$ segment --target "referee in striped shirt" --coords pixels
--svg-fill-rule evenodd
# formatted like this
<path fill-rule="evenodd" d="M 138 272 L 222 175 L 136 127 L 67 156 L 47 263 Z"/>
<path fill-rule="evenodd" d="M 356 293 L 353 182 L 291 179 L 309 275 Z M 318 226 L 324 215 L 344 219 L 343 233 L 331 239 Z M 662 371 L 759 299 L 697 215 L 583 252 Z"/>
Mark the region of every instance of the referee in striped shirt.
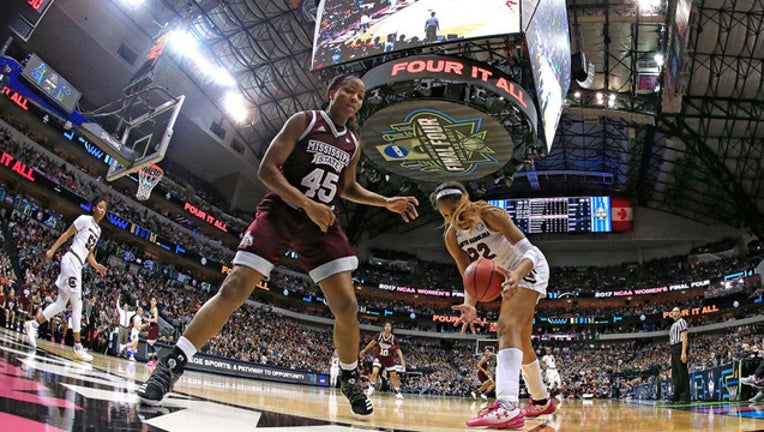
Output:
<path fill-rule="evenodd" d="M 669 332 L 671 351 L 672 378 L 674 386 L 674 395 L 671 402 L 690 403 L 689 373 L 687 365 L 688 329 L 686 321 L 681 316 L 681 311 L 679 307 L 673 307 L 671 315 L 675 322 L 672 325 Z"/>

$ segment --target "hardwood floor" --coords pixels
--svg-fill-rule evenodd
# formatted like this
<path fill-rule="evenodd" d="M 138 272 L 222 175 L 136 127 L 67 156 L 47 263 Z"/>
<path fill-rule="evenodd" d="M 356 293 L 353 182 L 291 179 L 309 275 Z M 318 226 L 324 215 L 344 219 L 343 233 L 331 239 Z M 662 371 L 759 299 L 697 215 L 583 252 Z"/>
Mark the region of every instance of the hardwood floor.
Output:
<path fill-rule="evenodd" d="M 292 431 L 343 431 L 360 430 L 435 431 L 465 431 L 464 421 L 481 408 L 482 402 L 463 398 L 408 395 L 401 402 L 388 394 L 374 394 L 375 414 L 365 422 L 352 417 L 345 399 L 339 392 L 332 389 L 249 380 L 189 371 L 180 380 L 161 409 L 139 408 L 134 391 L 149 375 L 144 365 L 97 354 L 92 364 L 71 360 L 71 348 L 41 340 L 35 353 L 21 334 L 3 329 L 0 333 L 0 426 L 0 430 L 17 431 L 73 431 L 86 430 L 185 431 L 210 430 L 232 432 L 265 428 L 269 432 Z M 524 430 L 537 432 L 570 431 L 688 431 L 764 431 L 764 404 L 736 404 L 696 405 L 686 409 L 668 408 L 652 402 L 630 403 L 615 401 L 564 400 L 556 415 L 527 421 Z"/>

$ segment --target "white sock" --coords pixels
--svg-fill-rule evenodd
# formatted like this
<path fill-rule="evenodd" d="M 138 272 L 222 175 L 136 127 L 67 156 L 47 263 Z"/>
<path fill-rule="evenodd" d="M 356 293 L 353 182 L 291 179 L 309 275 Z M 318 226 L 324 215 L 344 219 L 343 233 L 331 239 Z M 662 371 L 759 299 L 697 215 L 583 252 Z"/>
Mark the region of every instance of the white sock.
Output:
<path fill-rule="evenodd" d="M 184 336 L 181 336 L 176 345 L 186 356 L 188 361 L 194 356 L 197 351 L 196 347 Z"/>
<path fill-rule="evenodd" d="M 348 364 L 348 363 L 339 362 L 341 370 L 344 370 L 351 371 L 356 369 L 358 365 L 358 360 L 357 360 L 353 362 Z"/>
<path fill-rule="evenodd" d="M 82 344 L 80 343 L 75 343 L 73 347 L 74 350 L 82 350 Z"/>
<path fill-rule="evenodd" d="M 521 350 L 516 348 L 506 348 L 501 350 L 497 353 L 496 380 L 496 400 L 507 402 L 517 404 L 519 395 L 519 377 L 523 354 Z"/>
<path fill-rule="evenodd" d="M 546 387 L 543 382 L 539 361 L 536 359 L 535 361 L 528 364 L 522 365 L 522 371 L 524 380 L 532 399 L 537 401 L 540 400 L 547 399 L 549 395 Z"/>

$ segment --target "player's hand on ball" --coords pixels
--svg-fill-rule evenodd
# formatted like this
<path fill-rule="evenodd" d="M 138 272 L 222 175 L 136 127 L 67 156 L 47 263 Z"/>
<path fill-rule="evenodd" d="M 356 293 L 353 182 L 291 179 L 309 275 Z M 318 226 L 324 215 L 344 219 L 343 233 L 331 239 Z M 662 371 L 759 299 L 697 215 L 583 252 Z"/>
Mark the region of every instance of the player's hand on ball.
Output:
<path fill-rule="evenodd" d="M 390 211 L 400 214 L 405 222 L 409 222 L 412 221 L 418 217 L 418 213 L 415 207 L 419 205 L 417 198 L 411 196 L 406 197 L 392 197 L 387 199 L 385 206 Z"/>
<path fill-rule="evenodd" d="M 465 302 L 464 304 L 452 306 L 452 310 L 460 311 L 461 315 L 458 320 L 454 324 L 454 326 L 462 325 L 461 334 L 465 334 L 468 326 L 472 322 L 477 319 L 477 315 L 475 306 L 469 304 Z"/>
<path fill-rule="evenodd" d="M 323 204 L 312 201 L 310 201 L 303 209 L 307 216 L 319 227 L 322 232 L 327 232 L 329 228 L 336 222 L 336 216 L 332 209 Z"/>
<path fill-rule="evenodd" d="M 504 273 L 506 278 L 502 285 L 504 286 L 504 293 L 508 290 L 513 290 L 518 288 L 518 285 L 521 279 L 516 272 L 507 270 L 508 269 L 500 268 Z"/>

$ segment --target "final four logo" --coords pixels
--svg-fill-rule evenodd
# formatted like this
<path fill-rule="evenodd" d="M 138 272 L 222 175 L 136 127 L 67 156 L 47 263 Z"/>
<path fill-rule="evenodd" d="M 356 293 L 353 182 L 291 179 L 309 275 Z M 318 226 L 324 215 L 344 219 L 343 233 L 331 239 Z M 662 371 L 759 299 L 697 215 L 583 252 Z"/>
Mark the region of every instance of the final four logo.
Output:
<path fill-rule="evenodd" d="M 422 172 L 457 177 L 468 175 L 481 165 L 493 165 L 496 170 L 501 165 L 495 156 L 496 151 L 486 144 L 488 131 L 481 129 L 483 119 L 479 117 L 465 120 L 457 120 L 441 111 L 430 109 L 419 109 L 409 113 L 402 123 L 389 124 L 390 129 L 382 133 L 382 140 L 388 144 L 375 146 L 385 161 L 399 164 L 401 168 Z"/>

